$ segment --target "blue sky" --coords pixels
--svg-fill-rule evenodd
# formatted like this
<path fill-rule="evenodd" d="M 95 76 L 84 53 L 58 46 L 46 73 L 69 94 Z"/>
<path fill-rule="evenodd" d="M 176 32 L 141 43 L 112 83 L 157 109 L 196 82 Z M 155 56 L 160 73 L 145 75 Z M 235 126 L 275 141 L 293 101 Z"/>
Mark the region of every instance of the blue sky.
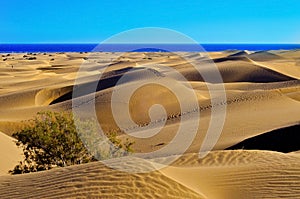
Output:
<path fill-rule="evenodd" d="M 300 1 L 296 0 L 289 0 L 285 1 L 281 0 L 213 0 L 154 0 L 150 1 L 136 0 L 120 0 L 116 1 L 108 0 L 88 0 L 84 1 L 74 0 L 50 0 L 46 1 L 28 0 L 12 0 L 1 2 L 0 11 L 0 43 L 45 43 L 49 42 L 54 43 L 84 43 L 88 42 L 97 43 L 113 35 L 126 30 L 134 28 L 149 27 L 160 27 L 173 29 L 183 33 L 191 37 L 201 43 L 300 43 Z"/>

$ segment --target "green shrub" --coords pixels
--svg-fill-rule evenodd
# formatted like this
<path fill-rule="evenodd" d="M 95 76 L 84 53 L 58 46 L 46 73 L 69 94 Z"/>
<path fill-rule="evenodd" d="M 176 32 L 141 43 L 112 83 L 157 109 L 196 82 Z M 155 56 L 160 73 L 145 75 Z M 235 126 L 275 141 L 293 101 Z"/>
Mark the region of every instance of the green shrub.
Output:
<path fill-rule="evenodd" d="M 76 164 L 80 164 L 102 159 L 122 156 L 132 152 L 131 147 L 133 143 L 126 140 L 124 144 L 117 137 L 116 133 L 110 133 L 108 137 L 112 144 L 105 142 L 106 137 L 99 134 L 96 129 L 96 123 L 91 120 L 81 121 L 83 120 L 76 119 L 76 126 L 72 114 L 52 112 L 39 112 L 33 120 L 26 121 L 23 129 L 13 134 L 13 135 L 18 141 L 16 142 L 17 146 L 22 147 L 25 159 L 15 166 L 14 170 L 8 171 L 12 174 L 18 174 L 34 172 L 51 169 L 55 167 L 63 167 Z M 86 148 L 85 145 L 89 145 L 89 152 Z"/>

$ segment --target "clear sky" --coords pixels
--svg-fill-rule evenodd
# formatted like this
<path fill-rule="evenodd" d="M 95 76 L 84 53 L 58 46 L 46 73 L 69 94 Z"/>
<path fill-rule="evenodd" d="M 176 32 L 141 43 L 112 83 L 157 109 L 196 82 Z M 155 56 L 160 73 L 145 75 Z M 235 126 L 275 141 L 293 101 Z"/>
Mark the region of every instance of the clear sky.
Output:
<path fill-rule="evenodd" d="M 88 42 L 97 43 L 119 32 L 134 28 L 147 27 L 160 27 L 173 29 L 181 32 L 191 37 L 201 43 L 300 43 L 300 0 L 294 0 L 175 0 L 87 0 L 83 1 L 75 0 L 8 0 L 2 0 L 0 7 L 0 43 L 45 43 L 49 42 L 54 43 L 84 43 Z"/>

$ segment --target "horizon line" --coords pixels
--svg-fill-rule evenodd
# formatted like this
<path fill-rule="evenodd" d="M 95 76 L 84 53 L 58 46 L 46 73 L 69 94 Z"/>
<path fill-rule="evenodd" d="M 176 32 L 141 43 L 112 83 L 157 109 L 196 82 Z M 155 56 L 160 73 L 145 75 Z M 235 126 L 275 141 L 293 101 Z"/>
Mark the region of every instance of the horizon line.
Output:
<path fill-rule="evenodd" d="M 26 44 L 24 45 L 31 44 L 78 44 L 103 45 L 118 45 L 122 44 L 127 45 L 134 44 L 132 45 L 145 44 L 161 44 L 170 45 L 174 44 L 179 45 L 188 45 L 186 44 L 193 45 L 198 45 L 217 44 L 215 45 L 222 44 L 235 44 L 233 45 L 242 44 L 240 45 L 247 44 L 256 44 L 254 45 L 260 44 L 264 45 L 269 44 L 271 45 L 286 44 L 300 45 L 300 43 L 282 42 L 277 43 L 265 42 L 266 43 L 258 42 L 259 43 L 251 42 L 217 42 L 193 43 L 169 43 L 171 42 L 165 43 L 140 43 L 142 42 L 134 43 L 111 43 L 85 42 L 27 42 L 18 42 L 20 43 L 15 42 L 9 43 L 11 42 L 5 42 L 1 43 L 0 41 L 0 45 L 17 44 L 17 45 L 22 44 Z"/>

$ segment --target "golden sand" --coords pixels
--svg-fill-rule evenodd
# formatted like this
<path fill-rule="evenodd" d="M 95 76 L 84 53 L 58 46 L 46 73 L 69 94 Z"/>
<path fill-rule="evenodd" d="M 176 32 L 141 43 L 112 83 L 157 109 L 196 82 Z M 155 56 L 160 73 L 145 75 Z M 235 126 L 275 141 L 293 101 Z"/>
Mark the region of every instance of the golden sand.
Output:
<path fill-rule="evenodd" d="M 197 154 L 204 140 L 211 115 L 211 103 L 207 85 L 196 70 L 178 55 L 165 53 L 126 53 L 114 61 L 114 53 L 97 53 L 93 55 L 78 53 L 52 53 L 31 55 L 19 54 L 2 55 L 6 60 L 0 60 L 0 132 L 0 154 L 0 194 L 1 198 L 64 198 L 71 197 L 132 198 L 211 198 L 215 199 L 266 198 L 300 198 L 300 163 L 299 152 L 284 153 L 259 150 L 223 150 L 246 139 L 280 128 L 297 124 L 300 120 L 300 72 L 299 65 L 300 51 L 271 51 L 267 52 L 227 51 L 210 53 L 223 78 L 227 101 L 225 123 L 220 137 L 211 152 L 205 158 L 199 158 Z M 103 84 L 105 88 L 97 90 L 95 101 L 99 122 L 105 131 L 118 128 L 112 114 L 111 99 L 114 89 L 130 89 L 142 83 L 151 73 L 167 80 L 171 78 L 174 86 L 191 86 L 199 105 L 200 118 L 198 131 L 192 143 L 188 148 L 185 155 L 181 156 L 174 164 L 157 171 L 141 174 L 130 174 L 107 167 L 100 162 L 86 164 L 37 173 L 15 176 L 10 176 L 6 173 L 21 159 L 20 151 L 9 136 L 19 128 L 20 122 L 31 118 L 39 111 L 45 110 L 60 111 L 72 111 L 72 89 L 80 66 L 85 62 L 84 69 L 80 70 L 82 81 L 87 85 L 99 75 L 99 68 L 109 65 Z M 174 94 L 162 86 L 154 85 L 145 86 L 134 93 L 128 106 L 130 114 L 138 129 L 152 121 L 147 110 L 154 104 L 160 104 L 164 106 L 167 116 L 166 123 L 160 133 L 145 140 L 124 134 L 119 135 L 121 139 L 129 138 L 135 141 L 133 148 L 136 152 L 143 153 L 159 149 L 171 143 L 181 123 L 181 112 L 178 100 Z M 147 64 L 161 65 L 179 71 L 186 79 L 182 81 L 177 79 L 173 71 L 158 67 L 146 68 Z M 113 87 L 108 82 L 114 82 L 129 70 L 128 80 Z M 155 110 L 150 114 L 158 124 L 162 116 L 159 111 Z M 81 97 L 83 109 L 88 106 L 89 92 Z M 198 53 L 182 53 L 192 60 L 200 59 Z M 176 155 L 179 151 L 173 150 L 154 158 L 167 158 L 171 153 Z M 187 105 L 193 103 L 189 97 L 183 100 Z M 133 128 L 132 123 L 123 123 L 126 128 Z M 210 84 L 210 88 L 217 89 L 218 85 Z M 115 102 L 116 107 L 125 102 Z M 136 135 L 146 133 L 136 130 Z M 28 57 L 37 57 L 29 61 Z M 90 56 L 88 60 L 83 59 Z"/>

